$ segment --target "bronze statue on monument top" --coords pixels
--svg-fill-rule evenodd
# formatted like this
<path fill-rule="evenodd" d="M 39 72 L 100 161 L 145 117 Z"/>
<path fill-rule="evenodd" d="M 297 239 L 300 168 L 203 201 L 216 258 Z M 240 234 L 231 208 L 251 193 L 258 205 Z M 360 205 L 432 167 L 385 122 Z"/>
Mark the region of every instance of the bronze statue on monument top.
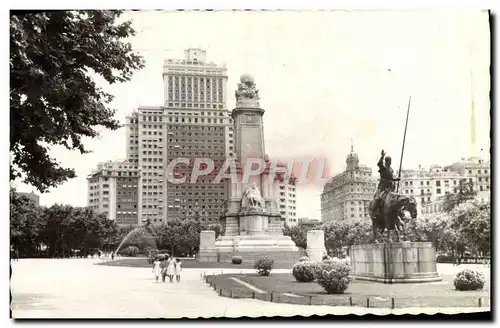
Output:
<path fill-rule="evenodd" d="M 235 92 L 236 99 L 237 101 L 250 99 L 255 100 L 259 100 L 258 90 L 256 89 L 256 85 L 252 76 L 248 74 L 243 74 L 240 78 L 240 83 L 238 83 L 238 87 L 236 91 Z"/>

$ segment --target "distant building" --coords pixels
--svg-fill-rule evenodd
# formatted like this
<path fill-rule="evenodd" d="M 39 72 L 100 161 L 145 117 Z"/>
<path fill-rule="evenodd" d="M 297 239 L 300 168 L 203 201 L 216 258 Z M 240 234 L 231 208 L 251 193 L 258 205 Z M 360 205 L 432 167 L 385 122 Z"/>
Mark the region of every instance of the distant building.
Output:
<path fill-rule="evenodd" d="M 226 107 L 227 77 L 227 70 L 225 66 L 206 61 L 206 51 L 199 49 L 187 49 L 184 59 L 168 59 L 164 61 L 163 71 L 164 91 L 164 106 L 141 106 L 127 118 L 127 160 L 136 164 L 143 174 L 139 184 L 139 194 L 138 215 L 144 220 L 149 219 L 153 224 L 165 222 L 170 219 L 197 219 L 207 223 L 217 223 L 224 209 L 224 203 L 227 198 L 227 191 L 224 183 L 213 183 L 215 172 L 198 178 L 196 183 L 189 183 L 195 158 L 211 158 L 219 168 L 227 157 L 234 156 L 233 133 L 233 121 Z M 171 176 L 167 176 L 167 167 L 172 161 L 181 157 L 190 159 L 189 165 L 178 164 Z M 187 183 L 170 183 L 168 178 L 187 176 Z"/>
<path fill-rule="evenodd" d="M 486 161 L 478 157 L 470 157 L 472 158 L 462 160 L 447 167 L 450 171 L 456 171 L 463 175 L 469 182 L 473 182 L 475 189 L 477 193 L 476 198 L 482 201 L 489 201 L 491 196 L 491 161 Z"/>
<path fill-rule="evenodd" d="M 136 164 L 126 161 L 107 162 L 98 164 L 96 169 L 87 177 L 88 185 L 88 206 L 100 213 L 106 214 L 108 218 L 115 221 L 120 226 L 136 226 L 141 224 L 141 220 L 138 214 L 138 186 L 140 178 L 140 173 Z"/>
<path fill-rule="evenodd" d="M 446 166 L 433 165 L 429 169 L 403 170 L 401 175 L 400 190 L 400 194 L 414 196 L 417 201 L 421 214 L 427 214 L 439 212 L 443 211 L 443 203 L 447 193 L 456 193 L 459 185 L 462 180 L 473 183 L 474 189 L 477 192 L 476 199 L 486 201 L 490 198 L 490 175 L 491 171 L 490 162 L 486 162 L 478 158 L 470 158 L 467 160 L 463 159 L 462 161 Z"/>
<path fill-rule="evenodd" d="M 286 181 L 283 179 L 277 181 L 279 193 L 278 198 L 278 204 L 281 216 L 284 220 L 284 223 L 289 226 L 294 226 L 298 224 L 298 221 L 296 215 L 296 183 L 297 179 L 292 176 Z"/>
<path fill-rule="evenodd" d="M 330 179 L 325 185 L 321 197 L 321 209 L 322 221 L 326 223 L 333 220 L 341 220 L 355 218 L 369 218 L 368 208 L 376 190 L 376 180 L 372 175 L 372 169 L 365 165 L 359 164 L 359 158 L 351 145 L 351 150 L 346 159 L 346 170 Z"/>
<path fill-rule="evenodd" d="M 318 225 L 322 223 L 320 220 L 314 219 L 304 218 L 300 218 L 299 217 L 298 222 L 299 225 L 314 226 Z"/>
<path fill-rule="evenodd" d="M 29 198 L 36 206 L 40 206 L 40 196 L 36 194 L 33 192 L 28 193 L 26 192 L 18 192 L 16 193 L 20 196 L 23 196 Z"/>

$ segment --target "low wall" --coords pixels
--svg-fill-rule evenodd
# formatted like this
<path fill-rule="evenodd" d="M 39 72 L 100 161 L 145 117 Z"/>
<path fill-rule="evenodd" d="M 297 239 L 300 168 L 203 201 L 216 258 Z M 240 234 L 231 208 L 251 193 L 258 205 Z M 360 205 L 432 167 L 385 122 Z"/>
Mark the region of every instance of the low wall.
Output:
<path fill-rule="evenodd" d="M 369 244 L 350 246 L 351 275 L 355 279 L 386 283 L 415 283 L 434 282 L 441 281 L 441 278 L 437 272 L 436 261 L 436 254 L 434 246 L 429 242 L 401 242 L 397 243 Z"/>

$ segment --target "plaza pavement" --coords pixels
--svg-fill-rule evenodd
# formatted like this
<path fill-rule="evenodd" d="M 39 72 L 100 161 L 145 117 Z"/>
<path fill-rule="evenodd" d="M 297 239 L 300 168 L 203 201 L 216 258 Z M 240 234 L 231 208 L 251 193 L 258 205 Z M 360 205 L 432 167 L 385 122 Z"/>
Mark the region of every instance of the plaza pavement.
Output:
<path fill-rule="evenodd" d="M 11 306 L 13 318 L 176 318 L 187 317 L 191 318 L 228 317 L 290 316 L 299 315 L 303 316 L 333 314 L 363 314 L 370 313 L 377 314 L 430 313 L 451 313 L 485 311 L 490 309 L 486 308 L 451 308 L 435 309 L 423 308 L 401 309 L 370 309 L 354 307 L 311 306 L 273 303 L 250 299 L 233 299 L 218 296 L 200 277 L 201 273 L 218 273 L 222 269 L 184 269 L 181 283 L 156 283 L 151 270 L 147 268 L 118 267 L 94 265 L 91 259 L 22 259 L 17 262 L 11 262 L 12 271 L 11 284 L 12 301 Z M 438 271 L 457 271 L 465 266 L 438 265 Z M 477 265 L 483 271 L 490 271 L 487 267 Z M 223 269 L 228 273 L 237 270 Z M 286 272 L 290 270 L 276 270 L 276 272 Z"/>

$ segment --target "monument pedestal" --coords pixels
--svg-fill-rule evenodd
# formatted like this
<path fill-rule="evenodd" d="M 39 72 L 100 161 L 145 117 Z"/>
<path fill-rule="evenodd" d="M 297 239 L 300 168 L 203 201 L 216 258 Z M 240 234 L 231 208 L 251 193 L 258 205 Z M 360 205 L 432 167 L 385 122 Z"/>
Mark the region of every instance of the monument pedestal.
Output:
<path fill-rule="evenodd" d="M 215 247 L 215 231 L 201 231 L 200 236 L 200 249 L 197 260 L 200 262 L 217 262 L 218 258 L 217 251 Z"/>
<path fill-rule="evenodd" d="M 350 247 L 351 274 L 354 279 L 386 283 L 415 283 L 436 282 L 442 280 L 437 271 L 435 249 L 431 242 L 400 242 L 394 243 L 355 245 Z"/>
<path fill-rule="evenodd" d="M 220 236 L 215 243 L 219 262 L 231 262 L 232 256 L 241 256 L 244 261 L 254 261 L 258 259 L 268 258 L 272 259 L 276 262 L 297 262 L 300 258 L 301 254 L 298 248 L 289 236 L 267 235 L 241 235 L 239 236 Z"/>
<path fill-rule="evenodd" d="M 320 262 L 326 253 L 324 238 L 324 230 L 310 230 L 307 234 L 307 255 L 311 260 L 316 262 Z"/>
<path fill-rule="evenodd" d="M 289 236 L 282 235 L 280 218 L 270 217 L 268 213 L 259 212 L 250 215 L 246 214 L 242 214 L 239 218 L 238 230 L 239 234 L 220 236 L 215 243 L 215 247 L 218 255 L 218 262 L 231 262 L 232 256 L 241 256 L 244 261 L 252 261 L 266 257 L 278 261 L 298 261 L 301 255 L 298 248 Z M 226 222 L 231 222 L 232 217 L 228 217 Z"/>

